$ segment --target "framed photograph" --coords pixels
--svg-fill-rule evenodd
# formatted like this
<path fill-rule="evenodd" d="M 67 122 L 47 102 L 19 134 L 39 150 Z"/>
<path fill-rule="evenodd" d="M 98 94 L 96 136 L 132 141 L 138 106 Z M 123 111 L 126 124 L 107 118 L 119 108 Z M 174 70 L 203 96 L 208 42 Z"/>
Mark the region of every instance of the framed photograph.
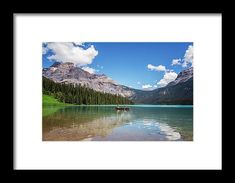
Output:
<path fill-rule="evenodd" d="M 42 137 L 43 141 L 79 141 L 83 140 L 100 141 L 193 141 L 193 43 L 189 42 L 166 43 L 148 42 L 48 42 L 43 42 L 42 47 L 42 61 L 43 67 L 42 69 L 43 119 L 42 123 L 43 127 Z"/>
<path fill-rule="evenodd" d="M 222 169 L 221 98 L 222 14 L 216 14 L 163 14 L 84 14 L 62 15 L 34 15 L 14 14 L 15 55 L 14 62 L 15 67 L 16 109 L 14 127 L 15 131 L 14 142 L 14 169 L 154 169 L 158 170 L 183 169 L 211 169 L 218 170 Z"/>

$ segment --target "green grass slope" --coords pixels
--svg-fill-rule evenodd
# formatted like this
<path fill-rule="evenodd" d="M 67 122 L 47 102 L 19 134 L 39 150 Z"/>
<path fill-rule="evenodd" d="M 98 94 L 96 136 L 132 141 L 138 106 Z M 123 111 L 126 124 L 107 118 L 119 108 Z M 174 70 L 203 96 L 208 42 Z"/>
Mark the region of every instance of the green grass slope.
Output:
<path fill-rule="evenodd" d="M 43 117 L 49 116 L 49 115 L 54 113 L 58 110 L 64 107 L 68 106 L 72 106 L 74 104 L 69 104 L 63 103 L 59 101 L 52 96 L 48 95 L 43 95 L 43 109 L 42 114 L 43 112 Z"/>
<path fill-rule="evenodd" d="M 61 102 L 54 98 L 53 96 L 47 95 L 44 94 L 43 97 L 43 105 L 68 105 L 66 104 Z"/>

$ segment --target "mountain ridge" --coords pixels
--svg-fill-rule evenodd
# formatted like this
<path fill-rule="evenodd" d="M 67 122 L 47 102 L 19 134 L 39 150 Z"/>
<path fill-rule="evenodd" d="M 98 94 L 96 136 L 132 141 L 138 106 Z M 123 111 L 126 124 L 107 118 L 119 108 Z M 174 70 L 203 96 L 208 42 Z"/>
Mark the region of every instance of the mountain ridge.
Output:
<path fill-rule="evenodd" d="M 121 85 L 104 74 L 92 74 L 78 67 L 75 67 L 73 63 L 68 62 L 64 63 L 55 62 L 52 66 L 43 69 L 42 74 L 45 77 L 52 80 L 57 83 L 75 84 L 82 85 L 100 92 L 113 94 L 122 96 L 128 98 L 132 100 L 136 103 L 145 104 L 193 104 L 193 67 L 188 68 L 180 72 L 175 80 L 169 83 L 164 87 L 149 91 L 144 90 L 140 90 Z"/>
<path fill-rule="evenodd" d="M 187 104 L 192 105 L 193 103 L 193 67 L 190 67 L 180 72 L 175 80 L 169 83 L 165 86 L 154 90 L 142 92 L 138 91 L 135 92 L 135 96 L 134 94 L 131 99 L 136 103 L 147 104 Z"/>
<path fill-rule="evenodd" d="M 116 95 L 120 95 L 124 97 L 129 97 L 133 95 L 134 94 L 132 90 L 128 87 L 121 85 L 120 85 L 115 81 L 103 74 L 92 74 L 78 67 L 75 67 L 73 63 L 65 62 L 67 63 L 58 63 L 54 64 L 48 68 L 47 69 L 43 69 L 43 71 L 42 75 L 47 78 L 53 80 L 54 82 L 61 83 L 65 83 L 80 84 L 87 87 L 101 92 L 114 94 Z"/>

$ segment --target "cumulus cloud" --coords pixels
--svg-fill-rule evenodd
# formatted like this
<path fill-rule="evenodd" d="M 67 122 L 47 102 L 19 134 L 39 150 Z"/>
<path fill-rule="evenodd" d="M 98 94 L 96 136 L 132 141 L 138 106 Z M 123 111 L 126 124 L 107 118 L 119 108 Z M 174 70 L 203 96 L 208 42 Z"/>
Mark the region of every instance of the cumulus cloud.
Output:
<path fill-rule="evenodd" d="M 43 46 L 42 49 L 42 53 L 43 55 L 47 53 L 48 49 L 48 48 Z"/>
<path fill-rule="evenodd" d="M 171 63 L 172 67 L 174 65 L 181 65 L 183 67 L 193 66 L 193 45 L 189 45 L 188 48 L 185 53 L 183 59 L 173 59 L 172 61 L 172 65 Z"/>
<path fill-rule="evenodd" d="M 142 85 L 143 90 L 144 89 L 147 89 L 152 88 L 152 85 L 148 84 L 144 85 Z"/>
<path fill-rule="evenodd" d="M 169 83 L 175 80 L 177 76 L 178 75 L 174 72 L 170 71 L 171 72 L 166 72 L 163 77 L 157 84 L 159 87 L 163 87 L 167 85 Z"/>
<path fill-rule="evenodd" d="M 75 45 L 79 46 L 83 46 L 84 44 L 84 42 L 74 42 Z"/>
<path fill-rule="evenodd" d="M 172 65 L 171 63 L 172 67 L 174 65 L 181 65 L 181 59 L 180 58 L 178 59 L 173 59 L 172 61 Z"/>
<path fill-rule="evenodd" d="M 159 86 L 155 84 L 154 85 L 146 84 L 144 85 L 142 85 L 142 89 L 145 90 L 153 90 L 157 88 Z"/>
<path fill-rule="evenodd" d="M 185 67 L 184 68 L 188 66 L 187 62 L 183 62 L 181 65 L 183 66 L 181 67 Z"/>
<path fill-rule="evenodd" d="M 139 85 L 142 83 L 139 81 L 136 83 Z"/>
<path fill-rule="evenodd" d="M 82 67 L 82 69 L 90 73 L 91 74 L 97 73 L 95 72 L 98 71 L 94 69 L 87 66 L 86 67 Z"/>
<path fill-rule="evenodd" d="M 147 90 L 154 89 L 159 87 L 163 87 L 165 86 L 172 81 L 174 81 L 176 79 L 177 75 L 173 70 L 166 69 L 166 67 L 162 65 L 157 66 L 151 65 L 153 64 L 148 64 L 147 67 L 149 70 L 159 71 L 163 71 L 165 72 L 163 77 L 158 83 L 156 80 L 157 84 L 153 85 L 154 86 L 147 84 L 149 85 L 143 85 L 142 88 L 145 89 L 149 89 Z M 179 64 L 177 63 L 181 60 L 179 59 L 175 59 L 174 62 L 172 62 L 172 64 L 174 63 L 175 64 Z"/>
<path fill-rule="evenodd" d="M 93 59 L 98 55 L 98 52 L 92 44 L 88 49 L 81 48 L 83 47 L 76 46 L 74 45 L 83 44 L 81 43 L 75 42 L 77 43 L 67 42 L 49 42 L 51 43 L 47 43 L 47 49 L 52 51 L 53 53 L 53 55 L 46 57 L 50 60 L 61 62 L 71 62 L 78 66 L 84 66 L 92 63 Z"/>
<path fill-rule="evenodd" d="M 182 67 L 186 67 L 191 64 L 192 66 L 193 64 L 193 45 L 189 45 L 188 49 L 186 51 L 184 56 L 183 61 Z"/>
<path fill-rule="evenodd" d="M 156 71 L 166 71 L 166 67 L 162 65 L 157 66 L 151 65 L 153 64 L 148 64 L 147 67 L 149 70 Z"/>

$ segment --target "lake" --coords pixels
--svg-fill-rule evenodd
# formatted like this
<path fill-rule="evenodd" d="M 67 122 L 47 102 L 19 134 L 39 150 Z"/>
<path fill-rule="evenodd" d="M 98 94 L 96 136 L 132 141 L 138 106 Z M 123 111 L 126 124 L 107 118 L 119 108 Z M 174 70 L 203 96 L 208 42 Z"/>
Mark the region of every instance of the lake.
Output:
<path fill-rule="evenodd" d="M 131 109 L 128 111 L 116 111 L 114 105 L 104 106 L 69 106 L 65 107 L 43 106 L 42 137 L 44 141 L 193 141 L 193 106 L 181 105 L 133 105 L 127 106 Z"/>

